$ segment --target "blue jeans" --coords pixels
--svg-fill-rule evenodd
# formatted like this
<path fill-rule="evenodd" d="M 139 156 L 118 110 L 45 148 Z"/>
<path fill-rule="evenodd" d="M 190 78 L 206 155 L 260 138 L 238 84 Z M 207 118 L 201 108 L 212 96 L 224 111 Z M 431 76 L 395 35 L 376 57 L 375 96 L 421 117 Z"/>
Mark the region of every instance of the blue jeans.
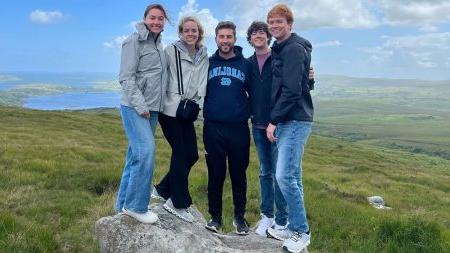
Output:
<path fill-rule="evenodd" d="M 260 207 L 261 213 L 270 218 L 274 218 L 274 200 L 276 209 L 275 216 L 276 224 L 284 226 L 287 221 L 286 203 L 275 178 L 275 173 L 277 157 L 277 147 L 268 140 L 265 129 L 253 127 L 253 136 L 260 164 L 260 175 L 259 173 L 261 200 Z"/>
<path fill-rule="evenodd" d="M 155 155 L 155 140 L 154 135 L 158 118 L 158 112 L 151 111 L 149 119 L 140 116 L 134 108 L 121 105 L 120 110 L 125 131 L 129 144 L 124 168 L 117 196 L 115 207 L 116 211 L 120 212 L 123 207 L 128 210 L 139 213 L 145 213 L 148 209 L 149 199 L 151 188 L 150 188 L 153 176 Z"/>
<path fill-rule="evenodd" d="M 289 212 L 288 217 L 289 224 L 288 227 L 291 231 L 304 232 L 308 232 L 309 228 L 304 205 L 302 179 L 302 160 L 305 146 L 311 131 L 312 123 L 310 122 L 298 121 L 288 121 L 283 123 L 279 123 L 276 128 L 275 132 L 277 140 L 276 143 L 278 151 L 278 157 L 276 171 L 276 179 L 283 195 L 287 203 Z"/>

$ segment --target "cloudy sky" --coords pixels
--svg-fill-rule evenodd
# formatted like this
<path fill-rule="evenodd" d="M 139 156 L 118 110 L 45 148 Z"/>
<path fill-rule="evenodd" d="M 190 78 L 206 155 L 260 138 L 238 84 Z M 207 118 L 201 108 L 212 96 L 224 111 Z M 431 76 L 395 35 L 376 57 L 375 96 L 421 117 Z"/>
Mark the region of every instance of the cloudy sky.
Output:
<path fill-rule="evenodd" d="M 281 2 L 288 4 L 293 9 L 295 17 L 294 26 L 295 31 L 313 43 L 313 64 L 318 74 L 336 74 L 352 76 L 427 79 L 450 79 L 450 0 L 292 0 L 284 1 L 262 0 L 230 0 L 226 1 L 188 0 L 159 1 L 168 8 L 173 25 L 167 24 L 163 37 L 165 45 L 176 39 L 175 26 L 180 16 L 188 14 L 196 15 L 203 23 L 209 36 L 205 41 L 211 54 L 215 49 L 213 30 L 219 20 L 231 20 L 237 24 L 239 32 L 238 44 L 244 47 L 244 55 L 249 56 L 252 52 L 244 37 L 245 30 L 253 20 L 265 20 L 268 10 L 275 4 Z M 0 72 L 32 71 L 37 72 L 104 72 L 117 73 L 119 67 L 120 45 L 124 38 L 133 32 L 135 22 L 141 20 L 145 7 L 150 2 L 138 0 L 126 1 L 111 0 L 107 1 L 89 0 L 8 0 L 3 2 L 0 11 Z"/>

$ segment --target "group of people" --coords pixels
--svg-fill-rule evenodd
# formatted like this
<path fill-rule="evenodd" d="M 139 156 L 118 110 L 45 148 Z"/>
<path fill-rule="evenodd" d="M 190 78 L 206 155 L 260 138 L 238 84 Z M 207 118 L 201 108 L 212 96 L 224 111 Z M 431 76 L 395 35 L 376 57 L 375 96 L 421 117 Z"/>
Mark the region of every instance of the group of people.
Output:
<path fill-rule="evenodd" d="M 181 18 L 178 27 L 179 40 L 163 49 L 161 42 L 161 34 L 168 16 L 164 7 L 159 4 L 151 4 L 145 9 L 143 21 L 136 25 L 136 31 L 123 42 L 119 80 L 122 87 L 122 95 L 120 111 L 129 146 L 115 205 L 116 211 L 130 216 L 143 223 L 156 223 L 159 217 L 149 209 L 150 197 L 163 200 L 165 210 L 190 223 L 196 220 L 188 210 L 192 203 L 188 185 L 189 172 L 198 159 L 197 139 L 193 120 L 180 116 L 179 111 L 186 110 L 187 103 L 193 103 L 203 109 L 203 139 L 208 175 L 208 206 L 211 217 L 205 228 L 218 233 L 222 225 L 222 196 L 227 167 L 230 175 L 234 208 L 234 225 L 237 234 L 244 235 L 249 234 L 249 225 L 245 218 L 247 184 L 246 172 L 249 162 L 250 134 L 248 119 L 251 119 L 253 136 L 260 163 L 261 217 L 255 232 L 260 235 L 284 241 L 283 247 L 291 252 L 300 252 L 310 244 L 310 233 L 304 205 L 302 179 L 302 159 L 305 145 L 311 131 L 313 108 L 310 91 L 314 86 L 313 73 L 310 68 L 312 46 L 309 42 L 291 31 L 294 19 L 292 12 L 286 5 L 280 4 L 272 8 L 267 15 L 267 22 L 254 21 L 247 30 L 247 40 L 256 52 L 246 60 L 242 53 L 242 48 L 236 45 L 236 25 L 229 21 L 220 22 L 215 29 L 216 52 L 208 58 L 206 47 L 201 43 L 205 32 L 199 21 L 193 16 Z M 152 187 L 155 155 L 155 130 L 158 120 L 172 151 L 169 170 L 159 183 Z M 269 47 L 272 37 L 276 41 Z"/>

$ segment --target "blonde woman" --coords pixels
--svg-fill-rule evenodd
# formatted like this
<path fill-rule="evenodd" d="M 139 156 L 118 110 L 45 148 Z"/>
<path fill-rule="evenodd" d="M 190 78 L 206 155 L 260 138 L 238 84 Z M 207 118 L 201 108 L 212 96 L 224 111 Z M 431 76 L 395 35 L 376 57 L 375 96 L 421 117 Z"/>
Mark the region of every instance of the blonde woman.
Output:
<path fill-rule="evenodd" d="M 193 120 L 187 120 L 176 114 L 181 104 L 183 108 L 187 99 L 200 106 L 206 93 L 207 73 L 209 64 L 206 47 L 201 44 L 204 33 L 203 27 L 195 17 L 189 16 L 181 19 L 178 28 L 179 40 L 170 45 L 165 48 L 166 57 L 168 62 L 168 86 L 165 94 L 163 110 L 159 118 L 159 122 L 162 128 L 164 135 L 172 148 L 172 152 L 169 171 L 164 177 L 159 184 L 154 187 L 152 196 L 161 198 L 165 200 L 164 208 L 171 213 L 188 222 L 194 221 L 194 218 L 187 208 L 193 203 L 188 188 L 188 176 L 191 169 L 198 159 L 197 144 L 197 140 Z"/>

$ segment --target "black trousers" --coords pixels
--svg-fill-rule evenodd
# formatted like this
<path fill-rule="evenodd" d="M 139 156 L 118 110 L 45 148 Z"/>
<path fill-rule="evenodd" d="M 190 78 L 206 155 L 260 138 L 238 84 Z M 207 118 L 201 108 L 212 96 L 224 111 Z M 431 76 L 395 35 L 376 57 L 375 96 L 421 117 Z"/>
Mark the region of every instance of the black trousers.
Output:
<path fill-rule="evenodd" d="M 221 220 L 222 216 L 222 205 L 223 185 L 226 177 L 227 163 L 231 181 L 234 207 L 234 213 L 235 217 L 244 217 L 246 205 L 246 193 L 247 187 L 246 172 L 249 162 L 249 157 L 250 137 L 249 128 L 247 122 L 236 124 L 232 124 L 216 123 L 204 121 L 203 138 L 205 149 L 205 156 L 208 169 L 208 196 L 209 212 L 213 218 Z"/>
<path fill-rule="evenodd" d="M 188 178 L 191 167 L 195 164 L 198 159 L 197 144 L 196 134 L 193 122 L 188 122 L 162 114 L 159 114 L 159 121 L 164 135 L 172 149 L 170 168 L 168 172 L 164 177 L 159 184 L 155 186 L 159 194 L 166 199 L 171 198 L 175 208 L 187 208 L 193 203 L 188 188 Z"/>

